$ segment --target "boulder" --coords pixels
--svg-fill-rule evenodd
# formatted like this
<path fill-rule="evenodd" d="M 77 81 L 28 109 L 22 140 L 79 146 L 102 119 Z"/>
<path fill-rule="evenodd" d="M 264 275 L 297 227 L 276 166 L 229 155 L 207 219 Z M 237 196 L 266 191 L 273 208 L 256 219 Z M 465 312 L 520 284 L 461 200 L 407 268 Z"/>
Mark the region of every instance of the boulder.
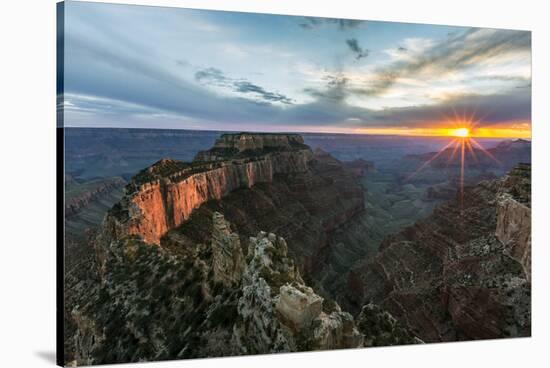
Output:
<path fill-rule="evenodd" d="M 306 286 L 297 284 L 293 285 L 288 284 L 282 286 L 280 289 L 280 295 L 276 305 L 276 309 L 281 315 L 284 321 L 286 321 L 298 330 L 310 326 L 311 322 L 320 315 L 322 308 L 323 298 L 314 293 L 313 289 Z"/>

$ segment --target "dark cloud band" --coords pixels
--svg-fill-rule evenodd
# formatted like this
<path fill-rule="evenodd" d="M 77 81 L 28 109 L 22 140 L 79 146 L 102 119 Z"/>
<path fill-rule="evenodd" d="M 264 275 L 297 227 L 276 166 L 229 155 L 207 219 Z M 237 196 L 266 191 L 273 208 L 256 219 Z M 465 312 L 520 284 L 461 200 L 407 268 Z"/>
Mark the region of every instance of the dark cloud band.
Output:
<path fill-rule="evenodd" d="M 325 26 L 336 26 L 340 31 L 344 31 L 356 28 L 365 23 L 366 22 L 362 20 L 342 19 L 328 18 L 308 17 L 304 17 L 304 21 L 298 24 L 300 27 L 307 30 L 311 30 L 317 28 Z"/>
<path fill-rule="evenodd" d="M 359 59 L 366 58 L 369 54 L 369 50 L 365 49 L 362 48 L 359 44 L 358 40 L 354 38 L 350 39 L 346 39 L 346 43 L 349 48 L 355 55 L 356 60 L 361 60 Z"/>

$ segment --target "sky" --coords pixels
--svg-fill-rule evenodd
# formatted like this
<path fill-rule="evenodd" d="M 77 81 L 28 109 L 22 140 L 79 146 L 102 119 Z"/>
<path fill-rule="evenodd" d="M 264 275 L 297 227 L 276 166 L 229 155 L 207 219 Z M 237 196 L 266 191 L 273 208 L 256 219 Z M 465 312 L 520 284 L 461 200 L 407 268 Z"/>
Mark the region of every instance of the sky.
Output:
<path fill-rule="evenodd" d="M 473 135 L 480 136 L 529 138 L 531 133 L 531 32 L 522 31 L 371 21 L 229 12 L 68 1 L 65 5 L 64 60 L 64 96 L 62 104 L 65 127 L 121 127 L 194 129 L 240 131 L 284 131 L 424 135 L 445 135 L 449 128 L 471 126 Z"/>

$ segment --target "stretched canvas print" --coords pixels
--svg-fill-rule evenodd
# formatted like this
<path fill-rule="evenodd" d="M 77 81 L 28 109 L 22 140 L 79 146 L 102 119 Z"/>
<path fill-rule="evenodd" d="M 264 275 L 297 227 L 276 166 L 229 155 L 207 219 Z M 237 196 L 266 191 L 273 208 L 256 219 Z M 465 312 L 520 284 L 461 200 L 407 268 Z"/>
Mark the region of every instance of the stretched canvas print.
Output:
<path fill-rule="evenodd" d="M 531 35 L 530 31 L 247 13 L 68 1 L 58 4 L 58 364 L 71 366 L 369 347 L 531 336 Z"/>

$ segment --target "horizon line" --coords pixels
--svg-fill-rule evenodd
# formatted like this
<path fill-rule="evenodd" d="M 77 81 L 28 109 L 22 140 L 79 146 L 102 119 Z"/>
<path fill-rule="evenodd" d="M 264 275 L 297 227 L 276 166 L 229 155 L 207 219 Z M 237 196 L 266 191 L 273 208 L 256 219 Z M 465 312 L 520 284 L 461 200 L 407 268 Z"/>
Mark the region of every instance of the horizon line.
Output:
<path fill-rule="evenodd" d="M 213 132 L 226 133 L 260 133 L 283 134 L 322 134 L 367 136 L 407 137 L 414 138 L 447 138 L 450 136 L 446 134 L 420 134 L 372 132 L 346 132 L 324 131 L 288 131 L 282 130 L 278 131 L 262 130 L 233 130 L 213 129 L 203 128 L 205 129 L 193 128 L 178 128 L 142 127 L 131 127 L 109 126 L 102 127 L 96 126 L 59 126 L 56 128 L 85 129 L 123 129 L 146 130 L 168 130 L 191 131 Z M 484 135 L 476 136 L 475 134 L 470 137 L 478 139 L 522 139 L 532 141 L 532 136 L 530 133 L 528 137 L 522 135 L 515 136 L 507 135 L 500 136 L 496 135 L 492 136 Z"/>

